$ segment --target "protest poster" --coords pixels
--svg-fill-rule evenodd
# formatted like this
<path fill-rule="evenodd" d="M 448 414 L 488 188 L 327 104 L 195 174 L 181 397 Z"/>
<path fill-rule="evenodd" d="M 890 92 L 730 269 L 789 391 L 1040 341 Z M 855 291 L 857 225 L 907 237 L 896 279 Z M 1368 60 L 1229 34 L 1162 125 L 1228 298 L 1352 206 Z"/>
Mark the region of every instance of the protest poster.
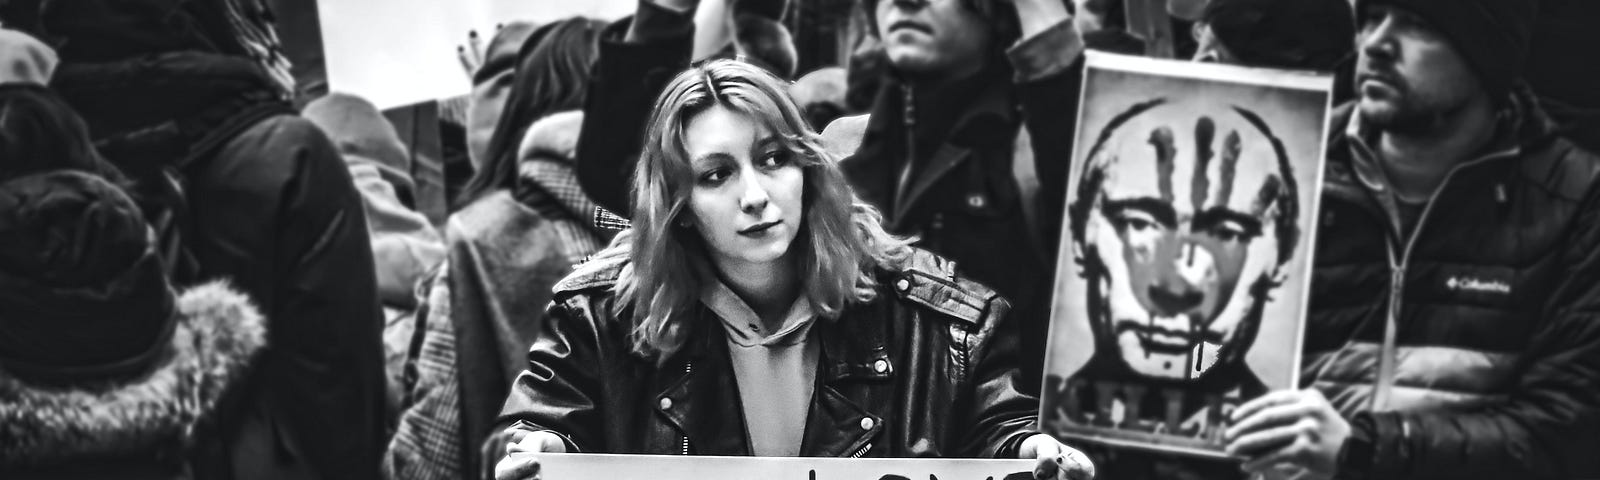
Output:
<path fill-rule="evenodd" d="M 635 0 L 451 0 L 339 0 L 317 2 L 329 85 L 330 90 L 360 95 L 383 109 L 467 94 L 470 89 L 470 80 L 460 64 L 457 48 L 468 43 L 468 32 L 474 29 L 485 46 L 493 36 L 496 24 L 517 21 L 544 23 L 579 15 L 610 21 L 632 13 L 638 4 Z"/>
<path fill-rule="evenodd" d="M 539 457 L 539 477 L 546 479 L 666 480 L 720 480 L 725 479 L 794 480 L 1031 480 L 1035 460 L 949 459 L 864 459 L 796 457 L 738 457 L 521 453 L 512 456 L 531 455 Z"/>
<path fill-rule="evenodd" d="M 1296 388 L 1309 284 L 1332 82 L 1322 75 L 1090 53 L 1087 62 L 1056 278 L 1040 417 L 1043 428 L 1060 439 L 1222 458 L 1227 415 L 1246 400 L 1276 389 Z"/>

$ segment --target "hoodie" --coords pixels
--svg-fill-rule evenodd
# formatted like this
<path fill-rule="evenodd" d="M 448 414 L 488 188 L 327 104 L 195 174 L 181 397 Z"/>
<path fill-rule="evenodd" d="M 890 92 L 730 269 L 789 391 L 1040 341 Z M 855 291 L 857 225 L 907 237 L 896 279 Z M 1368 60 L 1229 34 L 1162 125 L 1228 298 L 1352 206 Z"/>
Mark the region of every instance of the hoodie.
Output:
<path fill-rule="evenodd" d="M 334 93 L 310 102 L 301 114 L 328 134 L 343 156 L 365 207 L 369 235 L 371 240 L 380 298 L 387 308 L 408 311 L 416 307 L 415 288 L 444 258 L 444 240 L 423 215 L 411 208 L 415 186 L 408 169 L 409 159 L 404 146 L 393 127 L 370 102 L 353 95 Z"/>

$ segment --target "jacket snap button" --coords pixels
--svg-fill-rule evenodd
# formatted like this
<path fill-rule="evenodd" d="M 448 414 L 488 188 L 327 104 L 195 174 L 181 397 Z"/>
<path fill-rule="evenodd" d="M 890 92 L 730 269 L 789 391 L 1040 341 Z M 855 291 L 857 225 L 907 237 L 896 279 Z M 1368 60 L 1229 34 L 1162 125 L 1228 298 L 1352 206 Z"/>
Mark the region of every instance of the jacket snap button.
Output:
<path fill-rule="evenodd" d="M 884 359 L 877 359 L 873 364 L 873 370 L 878 373 L 882 374 L 887 372 L 889 368 L 889 362 Z"/>
<path fill-rule="evenodd" d="M 985 198 L 980 195 L 973 195 L 968 197 L 967 202 L 970 207 L 975 208 L 982 208 L 985 206 L 986 202 Z"/>
<path fill-rule="evenodd" d="M 664 397 L 659 400 L 659 408 L 662 410 L 666 410 L 671 408 L 673 404 L 672 399 Z"/>
<path fill-rule="evenodd" d="M 908 291 L 910 287 L 910 283 L 908 279 L 902 278 L 897 281 L 895 285 L 898 290 L 903 292 Z"/>
<path fill-rule="evenodd" d="M 871 417 L 861 419 L 860 425 L 863 430 L 871 430 L 875 426 L 875 422 Z"/>

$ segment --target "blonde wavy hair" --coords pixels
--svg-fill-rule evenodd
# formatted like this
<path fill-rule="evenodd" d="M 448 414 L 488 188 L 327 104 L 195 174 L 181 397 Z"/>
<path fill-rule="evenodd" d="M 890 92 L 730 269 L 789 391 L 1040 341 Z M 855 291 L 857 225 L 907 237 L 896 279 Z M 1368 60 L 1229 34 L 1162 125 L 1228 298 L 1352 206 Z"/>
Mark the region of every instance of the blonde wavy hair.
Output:
<path fill-rule="evenodd" d="M 632 234 L 628 236 L 632 275 L 624 275 L 617 288 L 617 318 L 632 322 L 632 350 L 661 363 L 685 344 L 703 286 L 715 280 L 706 244 L 695 229 L 674 227 L 686 210 L 695 177 L 684 145 L 686 124 L 696 115 L 718 105 L 758 121 L 780 137 L 803 171 L 802 226 L 790 248 L 800 269 L 803 296 L 820 318 L 836 319 L 849 305 L 871 301 L 876 297 L 876 269 L 900 267 L 911 253 L 910 240 L 885 233 L 880 212 L 857 199 L 833 156 L 829 154 L 788 93 L 785 83 L 762 69 L 738 60 L 718 60 L 683 71 L 659 95 L 649 121 L 643 152 L 632 177 Z"/>

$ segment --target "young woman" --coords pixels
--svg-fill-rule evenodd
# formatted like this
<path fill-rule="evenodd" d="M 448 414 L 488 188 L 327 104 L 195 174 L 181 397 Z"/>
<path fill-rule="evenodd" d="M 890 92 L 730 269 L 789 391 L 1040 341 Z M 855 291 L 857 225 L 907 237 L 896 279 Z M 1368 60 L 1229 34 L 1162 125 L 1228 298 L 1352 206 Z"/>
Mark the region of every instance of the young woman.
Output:
<path fill-rule="evenodd" d="M 1092 464 L 1080 453 L 1034 430 L 1037 398 L 1016 388 L 1016 331 L 1006 317 L 1010 305 L 987 288 L 954 275 L 953 265 L 882 231 L 879 213 L 858 201 L 777 78 L 749 64 L 723 60 L 685 71 L 670 82 L 656 103 L 644 151 L 633 175 L 633 229 L 556 286 L 547 325 L 528 352 L 528 369 L 517 378 L 500 420 L 510 443 L 496 470 L 498 479 L 530 478 L 538 464 L 524 452 L 557 452 L 787 456 L 1039 458 L 1041 470 L 1067 478 L 1092 477 Z"/>

